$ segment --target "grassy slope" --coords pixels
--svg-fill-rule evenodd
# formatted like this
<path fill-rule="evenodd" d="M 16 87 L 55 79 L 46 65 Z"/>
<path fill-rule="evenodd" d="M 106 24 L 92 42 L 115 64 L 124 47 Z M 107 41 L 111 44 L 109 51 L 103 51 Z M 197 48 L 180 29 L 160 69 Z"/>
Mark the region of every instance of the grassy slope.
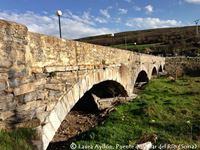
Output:
<path fill-rule="evenodd" d="M 79 41 L 96 44 L 99 45 L 110 46 L 123 49 L 128 49 L 134 51 L 139 51 L 144 52 L 140 50 L 143 49 L 141 46 L 137 47 L 133 46 L 129 46 L 125 47 L 124 45 L 125 41 L 125 37 L 127 45 L 131 45 L 136 42 L 138 46 L 139 45 L 145 45 L 144 49 L 145 48 L 149 48 L 151 49 L 153 54 L 165 54 L 171 55 L 176 53 L 182 55 L 188 55 L 200 53 L 200 43 L 199 45 L 200 38 L 195 37 L 195 26 L 185 26 L 187 27 L 167 28 L 153 29 L 134 31 L 130 31 L 117 33 L 116 32 L 114 37 L 110 36 L 112 35 L 110 34 L 88 37 L 77 39 Z M 159 43 L 161 44 L 156 44 Z M 155 45 L 150 45 L 153 44 Z"/>
<path fill-rule="evenodd" d="M 150 44 L 146 44 L 136 45 L 133 43 L 128 43 L 127 45 L 123 44 L 113 45 L 110 47 L 122 49 L 127 49 L 125 48 L 129 49 L 133 49 L 144 50 L 142 49 L 148 48 L 152 46 L 156 46 L 161 44 L 160 43 Z"/>
<path fill-rule="evenodd" d="M 195 143 L 200 145 L 200 84 L 194 81 L 200 81 L 200 77 L 198 78 L 190 78 L 182 80 L 178 80 L 177 82 L 173 83 L 165 79 L 156 79 L 150 82 L 150 83 L 138 98 L 132 102 L 118 106 L 115 112 L 112 113 L 103 125 L 97 127 L 90 131 L 83 134 L 76 139 L 76 143 L 81 145 L 96 144 L 100 144 L 104 143 L 112 145 L 119 144 L 124 144 L 135 143 L 142 135 L 155 133 L 158 135 L 158 139 L 157 144 L 171 143 L 172 144 L 183 144 Z M 192 122 L 188 125 L 187 121 Z M 192 132 L 190 131 L 192 126 Z"/>
<path fill-rule="evenodd" d="M 11 132 L 1 131 L 0 132 L 0 150 L 33 150 L 33 148 L 30 144 L 29 141 L 30 143 L 30 141 L 33 137 L 35 132 L 31 129 L 17 129 Z"/>

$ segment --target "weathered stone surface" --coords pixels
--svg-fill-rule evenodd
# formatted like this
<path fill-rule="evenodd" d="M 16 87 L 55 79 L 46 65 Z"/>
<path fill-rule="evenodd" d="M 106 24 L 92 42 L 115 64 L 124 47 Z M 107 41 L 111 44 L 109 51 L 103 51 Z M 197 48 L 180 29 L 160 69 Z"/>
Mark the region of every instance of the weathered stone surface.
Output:
<path fill-rule="evenodd" d="M 33 83 L 30 83 L 24 84 L 14 89 L 14 95 L 20 95 L 31 92 L 36 90 L 36 88 L 40 85 L 42 85 L 46 83 L 46 80 L 42 79 Z"/>
<path fill-rule="evenodd" d="M 14 112 L 10 111 L 4 111 L 6 112 L 1 112 L 0 115 L 0 120 L 4 120 L 3 121 L 7 119 L 8 118 L 12 117 L 14 114 Z"/>
<path fill-rule="evenodd" d="M 14 98 L 12 94 L 7 94 L 9 95 L 0 95 L 0 110 L 3 111 L 14 110 L 16 107 L 16 102 L 13 100 Z"/>
<path fill-rule="evenodd" d="M 15 126 L 15 128 L 34 128 L 38 127 L 41 123 L 39 119 L 36 118 L 36 119 L 29 120 L 24 122 L 17 123 Z"/>
<path fill-rule="evenodd" d="M 0 80 L 0 91 L 5 90 L 7 86 L 6 85 L 5 81 Z"/>
<path fill-rule="evenodd" d="M 55 106 L 57 102 L 55 101 L 51 102 L 48 102 L 47 106 L 46 104 L 46 109 L 44 110 L 49 111 L 53 110 L 53 109 Z"/>
<path fill-rule="evenodd" d="M 2 80 L 7 81 L 8 79 L 8 74 L 6 73 L 0 73 L 0 80 Z"/>
<path fill-rule="evenodd" d="M 62 84 L 45 84 L 45 88 L 50 90 L 63 91 L 64 91 L 64 85 Z"/>
<path fill-rule="evenodd" d="M 41 73 L 43 73 L 43 68 L 36 67 L 32 67 L 34 68 L 31 68 L 31 72 L 36 74 Z"/>
<path fill-rule="evenodd" d="M 30 92 L 30 93 L 24 95 L 24 102 L 26 103 L 30 101 L 33 101 L 37 99 L 37 94 L 34 90 L 34 92 Z"/>
<path fill-rule="evenodd" d="M 21 86 L 14 89 L 14 94 L 15 96 L 20 95 L 31 92 L 36 90 L 36 86 L 34 84 L 30 83 L 22 85 Z"/>

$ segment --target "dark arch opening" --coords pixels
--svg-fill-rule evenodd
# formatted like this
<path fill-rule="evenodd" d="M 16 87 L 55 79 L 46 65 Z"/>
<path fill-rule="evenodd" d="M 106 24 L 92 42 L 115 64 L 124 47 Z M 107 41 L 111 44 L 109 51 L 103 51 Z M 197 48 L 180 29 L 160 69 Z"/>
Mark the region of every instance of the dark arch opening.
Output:
<path fill-rule="evenodd" d="M 159 71 L 159 72 L 163 72 L 162 66 L 160 64 Z"/>
<path fill-rule="evenodd" d="M 146 72 L 143 70 L 138 74 L 136 81 L 135 80 L 135 85 L 133 85 L 137 88 L 140 88 L 149 82 L 148 76 Z"/>
<path fill-rule="evenodd" d="M 101 99 L 104 98 L 111 98 L 120 96 L 121 97 L 127 97 L 128 95 L 126 91 L 123 86 L 119 83 L 115 81 L 109 80 L 105 81 L 104 81 L 95 85 L 88 91 L 84 94 L 82 98 L 79 99 L 79 100 L 72 109 L 73 110 L 79 111 L 90 112 L 90 113 L 99 111 L 98 108 L 95 98 Z"/>
<path fill-rule="evenodd" d="M 165 72 L 165 66 L 164 64 L 163 69 Z"/>
<path fill-rule="evenodd" d="M 155 66 L 152 71 L 152 76 L 157 76 L 157 71 Z"/>

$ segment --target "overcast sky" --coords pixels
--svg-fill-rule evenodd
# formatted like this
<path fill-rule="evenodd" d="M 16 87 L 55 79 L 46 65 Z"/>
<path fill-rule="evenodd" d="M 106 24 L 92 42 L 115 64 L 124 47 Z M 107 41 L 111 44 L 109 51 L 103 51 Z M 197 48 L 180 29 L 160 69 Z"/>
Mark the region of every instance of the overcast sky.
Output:
<path fill-rule="evenodd" d="M 169 27 L 180 26 L 192 25 L 195 23 L 193 21 L 200 18 L 200 0 L 14 0 L 1 0 L 0 5 L 0 19 L 3 19 L 17 22 L 28 26 L 29 31 L 37 32 L 41 33 L 55 36 L 59 37 L 58 26 L 58 19 L 54 12 L 58 9 L 62 10 L 63 14 L 61 21 L 62 25 L 63 37 L 70 39 L 85 37 L 95 35 L 105 34 L 124 31 L 137 30 L 155 28 Z"/>

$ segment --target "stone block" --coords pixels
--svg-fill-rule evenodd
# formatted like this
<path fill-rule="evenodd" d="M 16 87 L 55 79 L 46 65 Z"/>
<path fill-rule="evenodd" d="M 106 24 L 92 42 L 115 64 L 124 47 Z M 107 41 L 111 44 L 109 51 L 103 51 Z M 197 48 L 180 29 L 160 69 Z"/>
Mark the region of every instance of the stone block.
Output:
<path fill-rule="evenodd" d="M 14 89 L 14 94 L 15 96 L 20 95 L 31 92 L 35 91 L 37 87 L 46 83 L 46 80 L 45 79 L 41 79 L 33 83 L 30 83 L 24 84 Z"/>
<path fill-rule="evenodd" d="M 34 90 L 34 92 L 32 92 L 25 94 L 23 99 L 25 100 L 22 100 L 26 103 L 30 101 L 33 101 L 37 99 L 37 94 Z"/>
<path fill-rule="evenodd" d="M 59 127 L 61 123 L 61 122 L 58 117 L 55 111 L 56 110 L 52 110 L 50 113 L 50 115 L 48 117 L 48 122 L 50 122 L 53 127 L 56 132 Z"/>
<path fill-rule="evenodd" d="M 31 92 L 36 90 L 36 86 L 32 83 L 28 83 L 28 84 L 21 85 L 21 86 L 14 89 L 14 94 L 15 96 L 20 95 Z"/>
<path fill-rule="evenodd" d="M 46 150 L 49 144 L 52 139 L 48 139 L 48 135 L 47 135 L 43 133 L 42 138 L 42 143 L 43 147 L 42 150 Z"/>
<path fill-rule="evenodd" d="M 41 73 L 43 73 L 43 68 L 39 67 L 33 67 L 32 69 L 31 67 L 31 72 L 36 74 Z"/>
<path fill-rule="evenodd" d="M 76 83 L 72 89 L 74 99 L 75 103 L 80 99 L 80 87 L 78 83 L 77 84 Z"/>
<path fill-rule="evenodd" d="M 42 129 L 43 133 L 41 134 L 45 135 L 46 135 L 46 136 L 49 140 L 50 142 L 54 136 L 54 135 L 56 131 L 53 127 L 50 122 L 49 122 L 45 124 Z"/>
<path fill-rule="evenodd" d="M 56 103 L 56 101 L 51 101 L 53 102 L 48 102 L 46 106 L 46 110 L 45 108 L 46 111 L 50 111 L 55 107 Z"/>
<path fill-rule="evenodd" d="M 0 68 L 10 68 L 12 66 L 12 62 L 7 59 L 8 60 L 5 60 L 1 59 L 0 62 Z"/>
<path fill-rule="evenodd" d="M 0 80 L 0 91 L 2 91 L 6 89 L 7 87 L 6 82 L 2 80 Z"/>
<path fill-rule="evenodd" d="M 45 67 L 45 72 L 49 72 L 47 73 L 54 72 L 59 72 L 57 71 L 61 72 L 64 72 L 66 70 L 65 67 L 66 66 L 47 66 L 49 67 Z"/>
<path fill-rule="evenodd" d="M 9 95 L 0 96 L 0 110 L 4 111 L 11 110 L 15 109 L 16 107 L 16 102 L 13 101 L 13 99 L 14 99 L 12 94 L 7 94 Z"/>
<path fill-rule="evenodd" d="M 37 110 L 36 117 L 41 121 L 39 122 L 43 122 L 41 123 L 45 122 L 45 120 L 49 114 L 49 112 L 38 112 Z"/>
<path fill-rule="evenodd" d="M 11 111 L 4 111 L 6 112 L 1 112 L 0 115 L 0 120 L 4 120 L 3 121 L 7 119 L 8 118 L 13 117 L 11 116 L 16 115 Z"/>
<path fill-rule="evenodd" d="M 64 91 L 64 84 L 45 84 L 45 88 L 47 89 L 59 91 Z"/>
<path fill-rule="evenodd" d="M 37 100 L 43 100 L 47 98 L 48 96 L 48 92 L 45 90 L 38 90 L 36 91 L 37 95 Z"/>
<path fill-rule="evenodd" d="M 7 68 L 6 68 L 2 67 L 4 68 L 0 67 L 0 73 L 6 73 L 10 70 Z"/>
<path fill-rule="evenodd" d="M 70 107 L 70 111 L 72 109 L 75 103 L 73 94 L 71 90 L 67 93 L 66 97 L 67 103 Z"/>
<path fill-rule="evenodd" d="M 62 105 L 62 103 L 60 102 L 58 102 L 55 107 L 54 109 L 58 117 L 61 122 L 63 121 L 67 113 L 67 112 Z"/>
<path fill-rule="evenodd" d="M 7 81 L 8 79 L 8 74 L 6 73 L 0 73 L 0 80 L 2 80 Z"/>

